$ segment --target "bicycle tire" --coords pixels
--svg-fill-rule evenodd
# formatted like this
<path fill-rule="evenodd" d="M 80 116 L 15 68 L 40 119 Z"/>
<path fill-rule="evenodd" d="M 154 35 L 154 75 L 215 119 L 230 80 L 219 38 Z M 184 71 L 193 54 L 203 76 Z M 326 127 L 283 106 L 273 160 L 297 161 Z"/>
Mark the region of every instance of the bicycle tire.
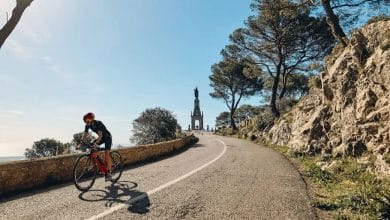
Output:
<path fill-rule="evenodd" d="M 113 151 L 113 152 L 110 153 L 112 164 L 112 177 L 111 182 L 115 183 L 116 182 L 119 180 L 122 174 L 123 170 L 123 162 L 121 156 L 118 152 Z"/>
<path fill-rule="evenodd" d="M 93 185 L 95 181 L 97 173 L 97 170 L 92 159 L 87 155 L 81 155 L 83 156 L 78 157 L 74 165 L 73 172 L 73 180 L 75 185 L 77 189 L 84 192 L 88 191 Z M 79 167 L 83 171 L 80 176 L 78 175 L 78 171 Z M 86 160 L 86 163 L 84 165 L 82 164 L 83 160 Z M 82 183 L 84 179 L 84 183 L 87 183 L 85 187 Z M 81 178 L 85 176 L 85 178 L 81 179 Z"/>

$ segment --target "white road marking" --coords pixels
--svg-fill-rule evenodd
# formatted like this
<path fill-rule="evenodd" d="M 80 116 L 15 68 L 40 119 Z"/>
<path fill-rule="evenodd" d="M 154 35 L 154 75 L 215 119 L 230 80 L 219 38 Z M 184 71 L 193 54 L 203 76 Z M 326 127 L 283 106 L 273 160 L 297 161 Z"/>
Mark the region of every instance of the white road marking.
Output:
<path fill-rule="evenodd" d="M 95 220 L 101 218 L 121 209 L 126 207 L 126 206 L 136 202 L 143 199 L 147 196 L 149 196 L 166 188 L 186 178 L 203 169 L 210 165 L 222 157 L 226 151 L 227 147 L 225 143 L 222 140 L 218 139 L 224 146 L 224 148 L 220 155 L 219 155 L 214 159 L 203 165 L 202 166 L 195 169 L 184 175 L 183 175 L 176 179 L 162 185 L 145 193 L 133 198 L 125 203 L 115 206 L 97 215 L 91 217 L 86 220 Z"/>

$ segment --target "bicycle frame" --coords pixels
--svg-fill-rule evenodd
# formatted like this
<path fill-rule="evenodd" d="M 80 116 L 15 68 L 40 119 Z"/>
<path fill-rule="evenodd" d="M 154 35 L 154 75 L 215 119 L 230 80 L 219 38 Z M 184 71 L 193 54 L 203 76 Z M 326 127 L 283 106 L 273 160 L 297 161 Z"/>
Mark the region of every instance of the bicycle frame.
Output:
<path fill-rule="evenodd" d="M 99 151 L 103 151 L 105 150 L 101 148 L 95 149 L 91 143 L 83 145 L 90 150 L 89 155 L 89 159 L 90 157 L 93 161 L 96 168 L 97 167 L 102 174 L 106 174 L 107 172 L 107 166 L 106 161 L 103 161 L 103 160 L 98 154 Z"/>
<path fill-rule="evenodd" d="M 101 157 L 99 157 L 98 152 L 97 154 L 98 150 L 91 149 L 90 158 L 93 159 L 95 165 L 99 170 L 101 173 L 106 174 L 107 172 L 107 170 L 106 161 L 103 161 Z"/>
<path fill-rule="evenodd" d="M 80 150 L 80 146 L 86 149 L 86 153 L 79 156 L 76 160 L 73 167 L 73 181 L 77 189 L 84 192 L 88 191 L 93 185 L 97 176 L 107 174 L 107 164 L 100 155 L 99 151 L 104 151 L 104 148 L 94 148 L 93 144 L 87 143 L 83 143 L 75 148 Z M 121 156 L 119 153 L 114 151 L 115 152 L 110 152 L 110 157 L 112 158 L 115 165 L 112 168 L 112 176 L 110 181 L 114 183 L 118 181 L 122 174 L 123 166 Z"/>

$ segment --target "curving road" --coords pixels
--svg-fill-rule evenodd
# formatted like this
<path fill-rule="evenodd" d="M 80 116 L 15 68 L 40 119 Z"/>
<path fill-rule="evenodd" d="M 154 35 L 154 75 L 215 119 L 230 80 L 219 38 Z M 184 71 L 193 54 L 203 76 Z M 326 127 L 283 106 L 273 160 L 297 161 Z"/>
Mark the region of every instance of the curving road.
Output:
<path fill-rule="evenodd" d="M 26 194 L 0 201 L 0 219 L 127 219 L 131 218 L 142 219 L 311 219 L 316 218 L 305 189 L 305 185 L 299 174 L 284 157 L 268 148 L 261 147 L 250 142 L 236 139 L 205 134 L 199 136 L 200 140 L 197 144 L 179 153 L 154 162 L 131 167 L 125 171 L 118 184 L 105 183 L 103 178 L 97 179 L 93 188 L 85 193 L 81 193 L 70 183 Z"/>

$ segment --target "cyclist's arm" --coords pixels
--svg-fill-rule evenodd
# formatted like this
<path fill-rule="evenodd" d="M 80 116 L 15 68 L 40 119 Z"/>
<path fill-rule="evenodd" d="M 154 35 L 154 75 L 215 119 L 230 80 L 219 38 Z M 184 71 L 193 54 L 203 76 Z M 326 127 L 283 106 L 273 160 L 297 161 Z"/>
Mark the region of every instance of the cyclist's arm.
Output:
<path fill-rule="evenodd" d="M 98 131 L 97 134 L 98 134 L 98 138 L 96 139 L 95 143 L 100 143 L 101 139 L 102 139 L 103 135 L 102 131 Z"/>

